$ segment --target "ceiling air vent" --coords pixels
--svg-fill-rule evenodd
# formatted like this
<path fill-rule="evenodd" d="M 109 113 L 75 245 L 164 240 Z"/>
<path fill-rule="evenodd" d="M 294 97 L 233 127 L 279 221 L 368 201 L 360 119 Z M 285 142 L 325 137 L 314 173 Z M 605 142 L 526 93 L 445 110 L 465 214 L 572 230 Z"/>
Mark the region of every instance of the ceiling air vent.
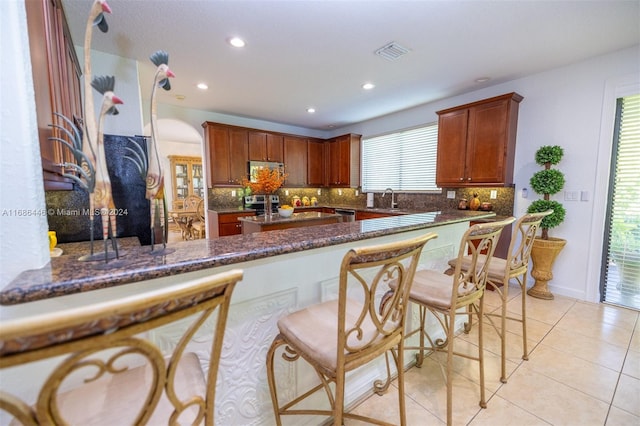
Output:
<path fill-rule="evenodd" d="M 400 45 L 395 42 L 391 42 L 375 51 L 375 54 L 387 60 L 391 61 L 395 60 L 409 52 L 410 50 Z"/>

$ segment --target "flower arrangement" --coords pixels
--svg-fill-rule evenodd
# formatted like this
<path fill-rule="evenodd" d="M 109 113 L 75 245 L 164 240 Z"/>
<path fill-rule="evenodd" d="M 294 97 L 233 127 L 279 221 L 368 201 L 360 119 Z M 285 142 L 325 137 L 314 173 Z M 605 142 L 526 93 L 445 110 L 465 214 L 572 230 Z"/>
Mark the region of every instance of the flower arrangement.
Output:
<path fill-rule="evenodd" d="M 271 169 L 264 167 L 266 168 L 260 168 L 253 176 L 255 182 L 243 177 L 242 181 L 242 185 L 249 188 L 254 194 L 271 194 L 281 187 L 287 176 L 287 174 L 283 173 L 278 169 Z"/>

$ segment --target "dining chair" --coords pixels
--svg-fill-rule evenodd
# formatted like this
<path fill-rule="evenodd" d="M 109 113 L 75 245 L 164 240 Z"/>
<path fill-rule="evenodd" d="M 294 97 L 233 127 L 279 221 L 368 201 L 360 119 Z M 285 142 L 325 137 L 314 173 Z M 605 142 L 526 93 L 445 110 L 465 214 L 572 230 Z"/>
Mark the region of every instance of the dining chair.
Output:
<path fill-rule="evenodd" d="M 415 273 L 414 282 L 410 289 L 409 300 L 419 306 L 419 327 L 408 333 L 407 338 L 419 333 L 419 346 L 404 346 L 405 350 L 418 350 L 416 357 L 416 366 L 421 368 L 426 353 L 446 352 L 447 356 L 445 370 L 447 393 L 447 424 L 451 426 L 453 418 L 453 355 L 477 361 L 479 365 L 480 393 L 480 407 L 486 408 L 484 377 L 483 334 L 481 321 L 478 330 L 478 356 L 454 351 L 454 337 L 457 331 L 456 316 L 461 315 L 482 317 L 484 309 L 484 294 L 491 260 L 501 232 L 504 227 L 514 222 L 515 218 L 511 217 L 501 221 L 473 225 L 466 231 L 461 240 L 453 276 L 434 270 L 420 270 Z M 431 312 L 439 325 L 433 330 L 427 330 L 427 311 Z M 469 268 L 463 269 L 463 258 L 470 259 Z M 444 333 L 444 337 L 432 338 L 433 333 Z M 478 261 L 482 255 L 483 262 Z"/>
<path fill-rule="evenodd" d="M 213 425 L 218 366 L 231 296 L 235 286 L 243 277 L 242 270 L 233 270 L 122 298 L 37 315 L 23 319 L 3 320 L 0 330 L 0 370 L 18 366 L 28 368 L 44 368 L 38 361 L 47 360 L 47 369 L 42 371 L 43 381 L 34 391 L 35 401 L 22 400 L 0 382 L 0 408 L 25 425 L 47 424 L 110 425 L 202 424 Z M 201 345 L 197 357 L 189 343 L 195 335 L 199 342 L 205 338 L 213 340 L 204 357 Z"/>
<path fill-rule="evenodd" d="M 196 211 L 199 203 L 203 200 L 201 197 L 194 195 L 189 195 L 184 199 L 183 204 L 183 209 L 185 210 L 192 211 Z"/>
<path fill-rule="evenodd" d="M 553 209 L 539 213 L 529 213 L 520 217 L 514 225 L 515 233 L 513 231 L 506 259 L 494 256 L 489 267 L 487 285 L 499 295 L 501 302 L 501 308 L 500 313 L 484 313 L 485 316 L 496 331 L 501 341 L 501 375 L 500 379 L 502 383 L 507 383 L 506 370 L 506 319 L 522 323 L 522 330 L 523 360 L 528 360 L 526 314 L 526 286 L 529 261 L 534 240 L 538 229 L 543 218 L 553 213 Z M 509 283 L 514 278 L 521 288 L 521 317 L 507 316 L 507 310 Z M 470 256 L 463 256 L 461 268 L 465 271 L 470 269 L 472 260 Z M 449 264 L 453 269 L 459 259 L 450 259 Z M 465 325 L 465 331 L 469 332 L 472 325 L 471 321 Z M 485 255 L 479 254 L 478 263 L 484 262 Z M 500 326 L 494 322 L 494 318 L 500 318 Z"/>
<path fill-rule="evenodd" d="M 204 199 L 201 199 L 197 206 L 196 211 L 194 218 L 195 219 L 192 223 L 192 231 L 195 238 L 205 238 L 206 234 L 205 216 Z"/>
<path fill-rule="evenodd" d="M 374 360 L 395 346 L 398 355 L 395 359 L 398 378 L 398 398 L 401 426 L 406 424 L 405 413 L 403 345 L 408 294 L 422 249 L 428 241 L 437 237 L 433 232 L 408 240 L 350 249 L 344 256 L 340 268 L 338 298 L 310 306 L 280 318 L 277 324 L 280 332 L 274 339 L 267 355 L 267 373 L 276 423 L 282 425 L 281 417 L 291 415 L 312 415 L 333 416 L 333 424 L 341 425 L 344 417 L 381 425 L 392 424 L 379 420 L 344 411 L 346 373 Z M 287 402 L 281 402 L 277 392 L 277 384 L 275 374 L 275 352 L 280 352 L 283 359 L 291 363 L 302 358 L 314 369 L 320 381 L 318 385 Z M 298 405 L 322 389 L 325 391 L 331 409 L 316 408 L 305 405 Z M 381 312 L 376 308 L 380 298 L 389 288 L 389 282 L 395 282 L 395 289 L 385 310 Z M 336 388 L 332 392 L 332 382 Z"/>

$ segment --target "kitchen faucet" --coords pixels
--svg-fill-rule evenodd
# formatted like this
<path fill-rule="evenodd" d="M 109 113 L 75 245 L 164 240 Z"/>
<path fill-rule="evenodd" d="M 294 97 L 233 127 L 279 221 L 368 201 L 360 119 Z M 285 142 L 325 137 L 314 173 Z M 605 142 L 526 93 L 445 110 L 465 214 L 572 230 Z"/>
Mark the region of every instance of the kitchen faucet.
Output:
<path fill-rule="evenodd" d="M 394 192 L 392 188 L 387 188 L 382 195 L 382 198 L 384 198 L 386 194 L 387 193 L 391 192 L 391 209 L 395 209 L 398 208 L 397 202 L 395 200 L 395 196 Z"/>

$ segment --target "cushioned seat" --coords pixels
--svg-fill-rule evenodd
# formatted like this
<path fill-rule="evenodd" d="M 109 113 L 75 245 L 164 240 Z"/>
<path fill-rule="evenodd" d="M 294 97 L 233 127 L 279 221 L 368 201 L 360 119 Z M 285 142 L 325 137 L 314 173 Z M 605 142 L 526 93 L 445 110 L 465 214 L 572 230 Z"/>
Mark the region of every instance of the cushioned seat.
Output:
<path fill-rule="evenodd" d="M 0 396 L 0 408 L 13 416 L 15 421 L 26 425 L 45 424 L 111 425 L 132 424 L 214 424 L 215 385 L 230 300 L 235 285 L 242 277 L 242 270 L 234 270 L 121 298 L 3 322 L 0 328 L 0 369 L 18 366 L 31 367 L 35 361 L 47 360 L 47 364 L 34 364 L 42 370 L 43 382 L 33 384 L 34 401 L 23 401 L 3 386 Z M 200 359 L 186 349 L 197 332 Z M 201 343 L 211 340 L 208 350 Z M 200 364 L 206 366 L 204 374 Z"/>
<path fill-rule="evenodd" d="M 275 337 L 267 355 L 267 372 L 276 421 L 281 426 L 281 415 L 315 415 L 332 416 L 334 424 L 342 425 L 343 417 L 378 424 L 390 424 L 379 420 L 344 412 L 345 384 L 346 373 L 384 355 L 389 349 L 396 348 L 395 357 L 398 378 L 399 424 L 405 425 L 403 344 L 408 294 L 423 246 L 437 235 L 432 233 L 404 241 L 353 249 L 344 256 L 340 269 L 338 299 L 310 306 L 281 318 L 278 322 L 279 334 Z M 278 398 L 275 370 L 275 355 L 284 345 L 282 359 L 292 362 L 302 358 L 314 368 L 320 380 L 320 384 L 288 402 L 281 404 Z M 332 410 L 316 409 L 300 403 L 321 389 L 325 390 Z M 375 304 L 388 291 L 390 282 L 394 282 L 395 290 L 391 292 L 382 310 Z M 383 386 L 374 383 L 374 390 L 387 389 L 388 383 Z M 295 390 L 289 389 L 285 393 L 290 396 Z"/>
<path fill-rule="evenodd" d="M 409 300 L 419 305 L 419 327 L 408 334 L 407 338 L 419 333 L 419 346 L 405 346 L 405 350 L 418 350 L 416 366 L 421 367 L 424 359 L 425 353 L 429 354 L 436 351 L 447 352 L 447 363 L 445 368 L 447 391 L 447 424 L 451 426 L 453 417 L 453 355 L 479 361 L 480 395 L 479 406 L 486 408 L 484 377 L 484 367 L 482 329 L 480 324 L 477 356 L 454 351 L 454 334 L 456 330 L 456 316 L 460 314 L 482 318 L 484 307 L 484 293 L 493 254 L 501 232 L 504 227 L 514 222 L 515 218 L 511 217 L 505 220 L 471 226 L 464 235 L 460 243 L 453 276 L 432 270 L 420 270 L 415 273 L 413 284 L 410 289 Z M 434 315 L 446 338 L 433 339 L 426 327 L 427 310 Z M 463 259 L 468 259 L 467 269 L 462 269 Z M 472 308 L 464 313 L 457 312 L 460 308 Z M 480 257 L 483 261 L 479 262 Z"/>
<path fill-rule="evenodd" d="M 506 259 L 493 257 L 488 269 L 488 277 L 487 286 L 499 294 L 501 301 L 501 314 L 485 313 L 491 324 L 498 334 L 501 340 L 501 381 L 506 384 L 506 319 L 517 321 L 522 323 L 523 354 L 521 359 L 528 360 L 526 316 L 526 284 L 528 268 L 531 251 L 536 233 L 544 217 L 554 212 L 550 210 L 542 213 L 529 213 L 518 219 L 514 226 L 516 232 L 512 233 L 512 236 Z M 507 316 L 507 308 L 509 283 L 514 278 L 521 288 L 521 317 Z M 471 266 L 472 260 L 470 256 L 466 256 L 461 259 L 461 269 L 466 272 Z M 486 260 L 486 256 L 481 253 L 478 257 L 478 262 L 481 266 Z M 450 259 L 449 264 L 453 269 L 459 259 Z M 500 325 L 495 324 L 493 319 L 500 318 Z M 470 330 L 472 323 L 468 322 L 466 331 Z"/>

